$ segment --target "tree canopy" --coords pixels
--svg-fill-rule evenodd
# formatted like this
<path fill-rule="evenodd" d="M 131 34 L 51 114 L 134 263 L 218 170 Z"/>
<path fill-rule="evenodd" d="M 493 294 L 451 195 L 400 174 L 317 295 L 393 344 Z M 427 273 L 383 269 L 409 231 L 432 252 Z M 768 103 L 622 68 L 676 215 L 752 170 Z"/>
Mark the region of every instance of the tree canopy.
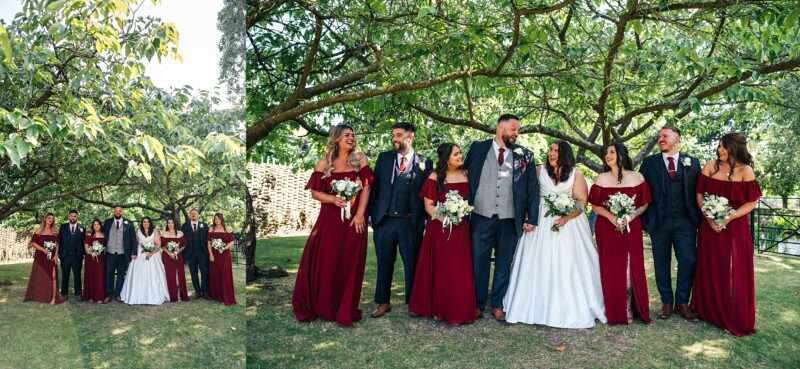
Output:
<path fill-rule="evenodd" d="M 769 124 L 785 128 L 793 119 L 786 109 L 776 105 L 791 100 L 780 88 L 791 81 L 800 65 L 800 10 L 794 1 L 711 0 L 707 1 L 566 0 L 494 1 L 247 1 L 246 33 L 247 37 L 247 143 L 250 160 L 271 160 L 298 165 L 297 158 L 320 148 L 328 127 L 340 121 L 354 125 L 369 155 L 386 146 L 389 125 L 402 119 L 421 126 L 420 149 L 432 151 L 437 141 L 465 142 L 492 133 L 498 114 L 512 112 L 523 117 L 522 130 L 531 146 L 541 147 L 547 139 L 564 139 L 577 149 L 579 162 L 592 171 L 600 171 L 602 147 L 615 140 L 627 144 L 637 164 L 655 147 L 655 132 L 664 125 L 675 125 L 687 132 L 689 150 L 707 152 L 724 130 L 759 132 Z"/>
<path fill-rule="evenodd" d="M 167 91 L 157 88 L 144 73 L 146 61 L 155 58 L 180 58 L 177 47 L 178 35 L 175 26 L 157 18 L 137 15 L 141 0 L 85 0 L 31 1 L 23 2 L 23 10 L 8 24 L 0 25 L 0 47 L 3 57 L 0 69 L 0 222 L 26 224 L 44 211 L 66 211 L 66 207 L 90 206 L 90 213 L 106 215 L 112 202 L 136 208 L 135 213 L 159 217 L 177 216 L 188 207 L 227 209 L 243 214 L 242 194 L 244 175 L 242 139 L 236 135 L 244 125 L 237 113 L 212 110 L 215 98 L 189 88 Z M 240 222 L 245 215 L 236 214 Z"/>

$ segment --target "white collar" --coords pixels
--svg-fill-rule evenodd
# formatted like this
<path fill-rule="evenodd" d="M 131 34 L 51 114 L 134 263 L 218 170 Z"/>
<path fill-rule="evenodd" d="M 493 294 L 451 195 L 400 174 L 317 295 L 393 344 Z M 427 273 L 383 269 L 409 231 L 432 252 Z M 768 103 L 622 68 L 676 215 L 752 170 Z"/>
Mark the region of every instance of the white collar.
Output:
<path fill-rule="evenodd" d="M 501 147 L 500 146 L 497 142 L 493 137 L 492 142 L 492 146 L 496 157 L 499 157 L 499 151 Z M 505 154 L 509 154 L 513 152 L 510 147 L 505 147 Z"/>
<path fill-rule="evenodd" d="M 663 153 L 662 151 L 662 157 L 665 161 L 669 159 L 666 159 L 670 157 L 675 158 L 676 162 L 680 155 L 680 152 L 676 152 L 676 153 L 671 155 L 666 153 Z"/>
<path fill-rule="evenodd" d="M 397 159 L 399 165 L 401 158 L 405 157 L 406 158 L 406 162 L 407 164 L 412 162 L 414 157 L 415 152 L 413 148 L 409 150 L 409 151 L 406 155 L 402 155 L 402 154 L 398 152 L 397 155 Z"/>

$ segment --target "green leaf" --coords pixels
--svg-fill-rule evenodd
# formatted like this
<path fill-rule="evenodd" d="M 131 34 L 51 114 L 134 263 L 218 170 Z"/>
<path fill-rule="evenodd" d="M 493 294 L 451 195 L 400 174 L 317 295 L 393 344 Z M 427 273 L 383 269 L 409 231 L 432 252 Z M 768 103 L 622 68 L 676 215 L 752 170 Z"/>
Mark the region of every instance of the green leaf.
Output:
<path fill-rule="evenodd" d="M 3 62 L 9 66 L 14 67 L 13 53 L 9 36 L 4 26 L 0 23 L 0 47 L 3 52 Z"/>

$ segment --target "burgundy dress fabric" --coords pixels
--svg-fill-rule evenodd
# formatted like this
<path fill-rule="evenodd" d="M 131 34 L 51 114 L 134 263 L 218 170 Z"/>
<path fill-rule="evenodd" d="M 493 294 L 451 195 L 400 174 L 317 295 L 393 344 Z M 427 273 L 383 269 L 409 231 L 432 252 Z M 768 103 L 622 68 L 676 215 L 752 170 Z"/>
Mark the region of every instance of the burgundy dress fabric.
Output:
<path fill-rule="evenodd" d="M 48 303 L 52 300 L 54 291 L 57 291 L 58 279 L 57 267 L 55 261 L 57 255 L 57 251 L 53 250 L 53 256 L 48 261 L 46 253 L 36 249 L 33 263 L 24 301 L 32 301 Z M 42 246 L 44 242 L 57 242 L 57 234 L 47 235 L 34 234 L 31 242 Z M 62 303 L 59 293 L 55 292 L 56 303 Z"/>
<path fill-rule="evenodd" d="M 474 322 L 476 318 L 475 292 L 474 288 L 469 220 L 465 218 L 457 225 L 452 227 L 443 227 L 441 220 L 428 220 L 420 248 L 409 306 L 409 311 L 420 316 L 431 317 L 452 324 L 461 324 Z M 419 197 L 443 202 L 448 191 L 456 191 L 466 200 L 469 196 L 469 183 L 444 184 L 446 192 L 438 193 L 436 180 L 428 179 L 423 185 Z"/>
<path fill-rule="evenodd" d="M 232 305 L 236 304 L 231 254 L 231 250 L 226 250 L 220 253 L 212 248 L 211 252 L 213 253 L 214 261 L 210 262 L 209 271 L 209 296 L 214 299 L 227 305 Z M 212 243 L 214 239 L 220 239 L 226 244 L 234 241 L 235 237 L 232 233 L 224 232 L 216 232 L 210 231 L 208 234 L 208 241 Z"/>
<path fill-rule="evenodd" d="M 630 232 L 619 233 L 613 223 L 604 217 L 597 217 L 595 228 L 595 238 L 597 243 L 602 287 L 608 325 L 623 324 L 628 324 L 628 300 L 627 296 L 628 280 L 628 266 L 630 270 L 630 284 L 632 291 L 632 311 L 634 316 L 639 318 L 646 324 L 650 323 L 648 290 L 644 262 L 642 224 L 638 217 L 629 224 Z M 635 196 L 634 203 L 637 208 L 652 202 L 650 190 L 645 181 L 639 185 L 633 187 L 607 188 L 596 184 L 592 186 L 589 196 L 589 202 L 594 206 L 607 208 L 606 202 L 610 196 L 620 192 L 631 197 Z"/>
<path fill-rule="evenodd" d="M 296 319 L 302 322 L 320 319 L 334 321 L 343 326 L 350 326 L 361 319 L 362 313 L 359 307 L 367 250 L 367 231 L 358 234 L 348 219 L 342 220 L 341 209 L 333 204 L 323 202 L 317 219 L 305 246 L 300 262 L 292 298 L 293 309 Z M 328 178 L 323 178 L 323 173 L 314 171 L 305 188 L 321 192 L 333 193 L 331 186 L 333 180 L 349 179 L 353 181 L 360 179 L 364 186 L 368 186 L 373 181 L 373 173 L 367 166 L 358 171 L 332 173 Z M 359 208 L 360 194 L 352 205 L 352 215 Z"/>
<path fill-rule="evenodd" d="M 101 302 L 106 298 L 105 287 L 105 251 L 96 256 L 87 253 L 84 257 L 84 266 L 83 271 L 84 275 L 82 297 L 94 302 Z M 84 240 L 84 244 L 90 246 L 96 241 L 100 242 L 103 246 L 107 246 L 106 238 L 102 237 L 98 238 L 87 234 Z"/>
<path fill-rule="evenodd" d="M 181 248 L 186 248 L 186 241 L 185 237 L 169 237 L 161 236 L 161 245 L 164 251 L 162 253 L 162 261 L 164 265 L 167 282 L 167 286 L 171 302 L 177 302 L 179 297 L 183 301 L 188 301 L 189 299 L 187 290 L 184 263 L 183 252 L 177 253 L 177 259 L 173 259 L 167 252 L 168 242 L 177 242 Z"/>
<path fill-rule="evenodd" d="M 697 263 L 691 307 L 698 315 L 700 319 L 726 330 L 737 337 L 755 333 L 755 317 L 756 313 L 753 256 L 753 245 L 747 216 L 732 220 L 724 230 L 718 233 L 713 230 L 706 220 L 701 221 L 698 236 Z M 696 190 L 698 194 L 711 194 L 726 197 L 733 208 L 737 208 L 746 203 L 756 201 L 761 197 L 761 191 L 757 181 L 735 182 L 716 179 L 702 175 L 698 179 Z"/>

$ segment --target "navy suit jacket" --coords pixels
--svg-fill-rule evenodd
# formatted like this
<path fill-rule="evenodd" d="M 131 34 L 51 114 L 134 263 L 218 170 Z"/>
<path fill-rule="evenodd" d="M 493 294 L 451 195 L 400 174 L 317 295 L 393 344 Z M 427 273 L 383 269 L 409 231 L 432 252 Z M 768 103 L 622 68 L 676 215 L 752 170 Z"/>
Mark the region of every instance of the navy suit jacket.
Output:
<path fill-rule="evenodd" d="M 128 257 L 135 255 L 138 255 L 138 242 L 136 238 L 135 227 L 132 222 L 122 217 L 123 237 L 123 244 L 124 254 Z M 113 217 L 106 220 L 103 225 L 103 232 L 107 240 L 110 238 L 110 232 L 111 228 L 114 224 L 114 219 Z"/>
<path fill-rule="evenodd" d="M 397 158 L 397 151 L 388 151 L 380 153 L 376 162 L 374 173 L 374 180 L 370 187 L 370 196 L 368 212 L 373 225 L 379 225 L 388 211 L 390 206 L 392 191 L 392 177 Z M 415 152 L 413 162 L 411 163 L 412 181 L 411 185 L 413 190 L 410 199 L 409 207 L 412 218 L 412 224 L 415 229 L 420 229 L 424 223 L 426 214 L 422 200 L 418 196 L 422 186 L 433 169 L 433 165 L 431 161 Z M 420 166 L 424 164 L 424 170 Z"/>
<path fill-rule="evenodd" d="M 644 177 L 650 188 L 652 200 L 646 212 L 642 215 L 643 225 L 646 231 L 651 233 L 658 229 L 659 225 L 664 223 L 668 215 L 669 193 L 669 175 L 661 153 L 644 158 L 639 170 Z M 698 176 L 701 171 L 699 160 L 683 153 L 679 153 L 679 158 L 676 164 L 676 169 L 682 177 L 685 206 L 688 210 L 690 223 L 697 226 L 700 219 L 700 211 L 696 200 L 695 191 Z M 687 158 L 691 161 L 691 166 L 685 166 L 683 161 Z"/>
<path fill-rule="evenodd" d="M 71 250 L 70 255 L 81 257 L 84 255 L 84 242 L 86 233 L 84 228 L 80 223 L 75 225 L 76 229 L 74 234 L 70 231 L 70 227 L 69 223 L 63 223 L 60 227 L 58 235 L 59 247 L 59 258 L 64 259 L 68 252 Z"/>
<path fill-rule="evenodd" d="M 514 145 L 510 148 L 512 152 L 522 150 L 523 155 L 513 154 L 513 184 L 512 188 L 515 220 L 517 235 L 521 237 L 523 223 L 538 225 L 540 193 L 536 167 L 530 151 L 519 145 Z M 480 181 L 481 172 L 487 156 L 492 148 L 492 140 L 478 141 L 471 144 L 463 166 L 468 170 L 470 193 L 469 203 L 473 205 Z"/>
<path fill-rule="evenodd" d="M 193 236 L 194 232 L 192 228 L 191 220 L 187 220 L 181 227 L 181 230 L 184 234 L 187 244 L 187 246 L 183 252 L 186 259 L 192 258 L 196 252 L 208 258 L 208 248 L 207 239 L 209 228 L 205 222 L 198 221 L 198 227 L 197 231 L 199 234 L 198 240 L 195 242 Z"/>

